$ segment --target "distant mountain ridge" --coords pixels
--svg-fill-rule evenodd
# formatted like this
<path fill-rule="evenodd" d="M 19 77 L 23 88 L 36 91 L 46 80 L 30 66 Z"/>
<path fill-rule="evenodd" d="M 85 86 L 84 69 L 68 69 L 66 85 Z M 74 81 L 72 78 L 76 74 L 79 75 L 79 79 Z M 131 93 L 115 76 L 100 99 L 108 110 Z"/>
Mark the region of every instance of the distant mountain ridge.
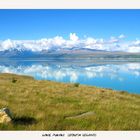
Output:
<path fill-rule="evenodd" d="M 77 48 L 63 49 L 54 49 L 55 47 L 54 48 L 49 50 L 33 51 L 25 49 L 20 50 L 13 48 L 15 49 L 3 50 L 5 51 L 0 51 L 0 58 L 47 58 L 45 59 L 50 58 L 58 59 L 61 58 L 94 58 L 140 58 L 140 53 L 131 53 L 125 52 L 113 51 L 115 52 L 100 50 L 93 49 L 81 48 Z"/>
<path fill-rule="evenodd" d="M 84 48 L 77 47 L 67 48 L 60 48 L 56 46 L 54 46 L 47 50 L 35 51 L 33 51 L 29 49 L 18 49 L 14 48 L 2 51 L 0 51 L 0 57 L 11 57 L 9 58 L 16 57 L 33 57 L 42 56 L 44 57 L 49 55 L 68 54 L 74 53 L 74 54 L 78 53 L 77 54 L 85 53 L 98 52 L 103 50 L 90 49 L 86 48 L 88 49 Z"/>

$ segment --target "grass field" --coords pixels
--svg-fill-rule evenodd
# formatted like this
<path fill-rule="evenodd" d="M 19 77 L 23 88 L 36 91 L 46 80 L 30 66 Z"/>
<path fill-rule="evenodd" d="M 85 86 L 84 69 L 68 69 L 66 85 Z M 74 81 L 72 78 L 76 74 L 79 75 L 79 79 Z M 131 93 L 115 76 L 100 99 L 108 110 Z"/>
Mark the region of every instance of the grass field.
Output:
<path fill-rule="evenodd" d="M 35 80 L 31 77 L 25 76 L 20 76 L 12 74 L 0 74 L 0 108 L 7 107 L 12 111 L 14 118 L 12 123 L 8 124 L 0 124 L 0 130 L 140 130 L 140 95 L 132 94 L 122 91 L 115 91 L 110 89 L 106 89 L 83 85 L 79 85 L 78 83 L 72 84 L 41 80 Z"/>

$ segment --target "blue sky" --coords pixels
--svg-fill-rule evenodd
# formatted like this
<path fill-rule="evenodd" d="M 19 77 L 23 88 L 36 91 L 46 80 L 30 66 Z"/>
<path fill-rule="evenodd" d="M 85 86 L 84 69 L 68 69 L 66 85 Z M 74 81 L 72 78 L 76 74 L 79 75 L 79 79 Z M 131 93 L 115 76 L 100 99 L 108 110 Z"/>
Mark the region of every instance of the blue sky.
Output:
<path fill-rule="evenodd" d="M 108 38 L 111 36 L 120 36 L 118 35 L 123 34 L 125 35 L 127 40 L 133 40 L 140 37 L 140 10 L 0 10 L 0 40 L 10 39 L 19 40 L 26 40 L 45 38 L 50 38 L 58 35 L 63 37 L 67 39 L 68 37 L 69 39 L 69 34 L 74 32 L 75 33 L 81 38 L 82 38 L 86 35 L 87 36 L 91 36 L 97 38 Z"/>

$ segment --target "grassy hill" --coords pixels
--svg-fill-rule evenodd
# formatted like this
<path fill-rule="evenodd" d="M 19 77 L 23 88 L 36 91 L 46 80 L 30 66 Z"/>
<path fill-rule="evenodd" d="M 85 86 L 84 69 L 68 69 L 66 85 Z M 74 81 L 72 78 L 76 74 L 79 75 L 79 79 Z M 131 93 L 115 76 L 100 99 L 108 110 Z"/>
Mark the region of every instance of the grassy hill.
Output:
<path fill-rule="evenodd" d="M 7 107 L 12 111 L 14 118 L 13 123 L 9 124 L 0 124 L 0 130 L 140 130 L 140 95 L 130 94 L 126 92 L 122 91 L 116 91 L 109 89 L 98 88 L 91 86 L 79 85 L 78 83 L 72 84 L 41 80 L 34 80 L 32 77 L 15 75 L 13 74 L 0 74 L 0 108 Z"/>

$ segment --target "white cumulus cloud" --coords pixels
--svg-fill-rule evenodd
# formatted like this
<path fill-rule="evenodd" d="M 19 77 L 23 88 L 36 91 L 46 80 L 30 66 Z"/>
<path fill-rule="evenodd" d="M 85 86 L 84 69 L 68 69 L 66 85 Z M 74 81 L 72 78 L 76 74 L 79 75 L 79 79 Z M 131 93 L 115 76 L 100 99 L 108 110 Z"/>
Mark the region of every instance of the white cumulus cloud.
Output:
<path fill-rule="evenodd" d="M 75 34 L 77 33 L 70 33 L 70 40 L 75 41 L 76 41 L 80 38 Z"/>
<path fill-rule="evenodd" d="M 37 52 L 44 50 L 48 51 L 49 50 L 57 50 L 74 48 L 78 49 L 83 48 L 101 50 L 112 51 L 116 51 L 135 52 L 140 52 L 140 40 L 138 39 L 130 41 L 124 41 L 125 35 L 122 34 L 116 37 L 113 36 L 108 39 L 100 38 L 96 38 L 85 36 L 84 35 L 84 39 L 79 38 L 76 33 L 70 33 L 69 38 L 70 39 L 65 39 L 61 36 L 57 36 L 52 38 L 45 38 L 37 40 L 12 40 L 8 39 L 6 40 L 0 41 L 0 51 L 3 51 L 11 49 L 24 50 L 28 50 L 32 51 Z"/>

